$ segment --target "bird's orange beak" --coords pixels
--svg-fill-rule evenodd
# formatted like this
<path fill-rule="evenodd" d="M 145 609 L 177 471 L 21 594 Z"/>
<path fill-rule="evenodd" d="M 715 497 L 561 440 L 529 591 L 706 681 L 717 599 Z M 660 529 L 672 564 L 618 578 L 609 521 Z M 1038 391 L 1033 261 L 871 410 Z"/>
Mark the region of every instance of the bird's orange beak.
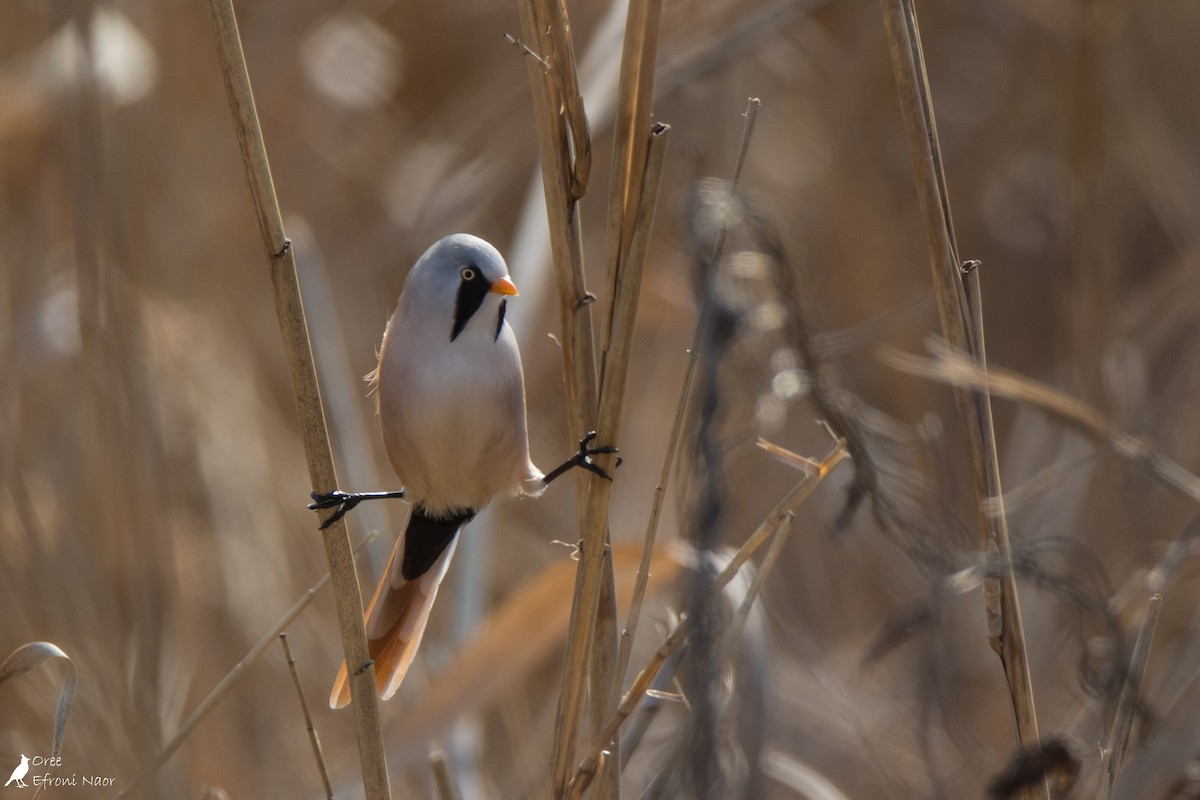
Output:
<path fill-rule="evenodd" d="M 519 295 L 517 288 L 510 278 L 506 276 L 493 281 L 490 287 L 491 292 L 503 295 L 511 296 L 515 296 Z"/>

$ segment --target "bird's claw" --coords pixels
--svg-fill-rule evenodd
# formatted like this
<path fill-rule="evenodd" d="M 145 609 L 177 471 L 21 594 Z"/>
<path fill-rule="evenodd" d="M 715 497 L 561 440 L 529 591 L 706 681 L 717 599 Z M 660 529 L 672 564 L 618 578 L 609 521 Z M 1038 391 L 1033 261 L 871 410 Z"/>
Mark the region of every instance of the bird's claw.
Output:
<path fill-rule="evenodd" d="M 611 475 L 605 470 L 594 463 L 592 457 L 596 455 L 618 453 L 618 448 L 612 446 L 592 447 L 590 445 L 597 435 L 595 431 L 591 431 L 579 440 L 579 446 L 577 452 L 556 468 L 543 476 L 543 485 L 548 485 L 558 477 L 575 467 L 581 467 L 607 480 L 612 480 Z M 618 457 L 616 464 L 620 465 L 621 461 Z"/>
<path fill-rule="evenodd" d="M 604 454 L 613 454 L 618 452 L 618 448 L 614 446 L 591 447 L 590 445 L 597 435 L 596 431 L 590 431 L 579 440 L 579 448 L 573 459 L 575 464 L 611 482 L 612 477 L 608 472 L 593 462 L 592 456 Z M 616 464 L 619 468 L 622 459 L 618 458 Z"/>
<path fill-rule="evenodd" d="M 324 530 L 341 519 L 360 502 L 363 498 L 359 496 L 339 490 L 335 490 L 325 494 L 314 492 L 309 493 L 314 502 L 308 504 L 309 510 L 317 510 L 337 507 L 336 511 L 320 525 L 320 529 Z"/>
<path fill-rule="evenodd" d="M 307 505 L 308 509 L 315 510 L 334 508 L 338 509 L 319 527 L 323 530 L 344 517 L 347 513 L 364 500 L 383 499 L 402 499 L 406 496 L 403 489 L 391 491 L 356 493 L 349 493 L 334 489 L 334 491 L 324 494 L 311 491 L 310 496 L 314 502 Z"/>

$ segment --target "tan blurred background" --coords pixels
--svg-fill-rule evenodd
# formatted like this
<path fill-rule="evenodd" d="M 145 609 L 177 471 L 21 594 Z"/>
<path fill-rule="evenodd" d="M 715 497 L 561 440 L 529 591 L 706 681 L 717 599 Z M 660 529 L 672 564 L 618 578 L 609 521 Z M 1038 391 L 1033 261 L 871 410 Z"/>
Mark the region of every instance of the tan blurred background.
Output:
<path fill-rule="evenodd" d="M 76 661 L 81 677 L 64 748 L 65 771 L 130 779 L 162 748 L 182 719 L 326 569 L 306 496 L 309 489 L 264 260 L 202 0 L 110 3 L 5 0 L 0 48 L 0 657 L 28 640 L 53 641 Z M 1190 469 L 1200 471 L 1200 92 L 1200 5 L 1182 0 L 1015 0 L 968 4 L 935 0 L 918 8 L 962 256 L 982 259 L 990 360 L 1076 394 Z M 937 327 L 921 222 L 877 3 L 690 1 L 665 3 L 655 111 L 672 135 L 641 305 L 612 521 L 617 543 L 637 542 L 646 522 L 695 318 L 683 198 L 698 178 L 731 174 L 749 95 L 763 103 L 741 185 L 783 236 L 819 339 L 879 440 L 881 458 L 954 508 L 966 482 L 956 446 L 928 433 L 953 424 L 949 390 L 887 369 L 873 354 L 884 343 L 915 352 Z M 526 64 L 501 35 L 520 31 L 514 3 L 244 1 L 236 6 L 273 172 L 299 263 L 342 484 L 355 490 L 393 488 L 362 377 L 411 262 L 437 237 L 463 229 L 491 239 L 506 255 L 522 295 L 511 310 L 525 356 L 533 456 L 549 468 L 574 448 L 566 426 Z M 979 797 L 1016 744 L 999 664 L 986 646 L 979 591 L 940 601 L 935 624 L 876 665 L 860 665 L 870 643 L 895 614 L 929 600 L 933 575 L 878 533 L 866 511 L 834 531 L 851 468 L 845 465 L 801 515 L 737 664 L 763 697 L 742 707 L 762 735 L 767 775 L 754 791 L 768 797 L 824 796 L 802 788 L 815 773 L 850 798 Z M 1196 510 L 1134 467 L 1032 409 L 997 403 L 1005 485 L 1015 489 L 1057 465 L 1011 512 L 1018 549 L 1041 543 L 1054 579 L 1022 582 L 1042 734 L 1064 736 L 1085 763 L 1080 796 L 1090 796 L 1112 700 L 1084 691 L 1080 658 L 1106 634 L 1091 606 L 1132 587 L 1113 608 L 1128 635 L 1143 605 L 1137 581 Z M 447 747 L 469 797 L 529 797 L 544 784 L 561 643 L 554 640 L 498 683 L 486 708 L 417 710 L 446 675 L 468 681 L 455 659 L 484 615 L 550 564 L 565 562 L 576 535 L 570 481 L 536 501 L 501 503 L 467 530 L 414 678 L 384 710 L 396 798 L 430 796 L 429 746 Z M 317 797 L 321 790 L 281 651 L 274 645 L 190 737 L 145 796 Z M 814 456 L 829 446 L 810 405 L 773 385 L 769 350 L 748 348 L 737 365 L 746 428 L 729 453 L 726 543 L 740 543 L 797 476 L 750 445 L 758 432 Z M 603 297 L 603 218 L 622 4 L 569 3 L 598 164 L 583 210 L 591 288 Z M 351 716 L 324 707 L 340 655 L 331 594 L 323 593 L 288 632 L 339 798 L 360 796 Z M 1200 671 L 1196 570 L 1186 567 L 1168 585 L 1145 688 L 1149 711 L 1163 720 Z M 48 754 L 61 666 L 51 663 L 0 688 L 0 770 L 23 754 Z M 626 795 L 637 797 L 688 719 L 669 707 L 626 769 Z M 399 504 L 353 512 L 351 536 L 381 529 L 361 567 L 368 590 L 406 513 Z M 927 540 L 957 564 L 971 563 L 974 533 L 945 529 L 932 513 Z M 512 653 L 570 603 L 565 595 L 526 610 Z M 633 658 L 642 663 L 663 634 L 665 584 Z M 678 538 L 682 507 L 670 500 L 661 537 Z M 112 796 L 79 787 L 61 797 Z"/>

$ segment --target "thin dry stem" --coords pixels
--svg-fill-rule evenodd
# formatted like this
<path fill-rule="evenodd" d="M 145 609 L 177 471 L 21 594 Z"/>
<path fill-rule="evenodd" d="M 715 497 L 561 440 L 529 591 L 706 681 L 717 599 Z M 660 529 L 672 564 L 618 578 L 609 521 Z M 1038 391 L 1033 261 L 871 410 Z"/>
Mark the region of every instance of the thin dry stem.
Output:
<path fill-rule="evenodd" d="M 232 0 L 209 0 L 217 52 L 266 253 L 296 404 L 312 489 L 321 493 L 336 489 L 337 481 L 312 355 L 297 276 L 293 249 L 285 234 L 255 105 Z M 382 800 L 390 796 L 373 665 L 369 656 L 362 613 L 361 594 L 345 523 L 340 521 L 323 530 L 323 541 L 333 583 L 345 662 L 357 666 L 349 671 L 365 795 L 370 800 Z"/>
<path fill-rule="evenodd" d="M 1022 615 L 1014 571 L 1010 535 L 1003 498 L 1003 489 L 990 395 L 985 391 L 972 395 L 978 411 L 978 424 L 982 435 L 986 493 L 979 501 L 980 514 L 990 523 L 990 546 L 997 550 L 1005 567 L 999 578 L 1001 614 L 999 618 L 1000 628 L 998 635 L 991 636 L 994 646 L 998 644 L 1009 685 L 1019 734 L 1024 745 L 1036 744 L 1039 738 L 1035 701 Z M 981 370 L 987 371 L 987 361 L 981 288 L 979 282 L 979 262 L 973 262 L 966 270 L 964 282 L 975 358 Z M 985 590 L 996 585 L 994 581 L 985 581 Z"/>
<path fill-rule="evenodd" d="M 1117 783 L 1134 720 L 1134 712 L 1137 707 L 1150 650 L 1162 605 L 1162 594 L 1156 593 L 1147 600 L 1143 622 L 1138 631 L 1130 661 L 1129 672 L 1119 697 L 1109 738 L 1102 755 L 1099 798 L 1106 800 Z"/>
<path fill-rule="evenodd" d="M 590 783 L 608 743 L 615 737 L 620 727 L 633 712 L 670 656 L 680 647 L 689 635 L 691 626 L 689 618 L 685 618 L 674 629 L 639 673 L 617 707 L 616 713 L 608 720 L 601 733 L 595 740 L 589 754 L 578 766 L 574 776 L 566 788 L 567 798 L 580 798 Z M 839 440 L 833 450 L 820 460 L 816 469 L 805 477 L 782 499 L 714 579 L 712 590 L 717 593 L 723 590 L 747 561 L 761 548 L 818 486 L 848 455 L 844 441 Z"/>
<path fill-rule="evenodd" d="M 688 398 L 695 373 L 696 361 L 694 351 L 690 351 L 683 381 L 680 390 L 662 469 L 655 493 L 645 535 L 642 556 L 620 646 L 618 674 L 622 682 L 627 671 L 634 639 L 639 622 L 649 577 L 649 572 L 661 513 L 681 436 Z"/>
<path fill-rule="evenodd" d="M 301 710 L 303 715 L 310 744 L 327 800 L 333 800 L 333 792 L 323 756 L 319 739 L 303 692 L 293 656 L 285 632 L 281 632 L 278 637 L 284 652 L 286 661 Z"/>
<path fill-rule="evenodd" d="M 722 651 L 722 663 L 728 663 L 738 646 L 747 620 L 754 603 L 759 595 L 766 579 L 773 569 L 788 539 L 794 519 L 794 514 L 790 512 L 783 517 L 759 568 L 755 573 L 750 586 L 747 590 L 728 627 Z"/>
<path fill-rule="evenodd" d="M 117 797 L 127 797 L 146 780 L 153 776 L 172 756 L 205 717 L 245 675 L 251 665 L 271 646 L 275 639 L 303 613 L 315 598 L 317 594 L 331 579 L 331 573 L 327 573 L 307 590 L 275 624 L 221 680 L 182 723 L 174 736 L 153 759 L 148 767 L 120 790 Z M 376 537 L 377 533 L 373 531 L 354 548 L 355 555 Z"/>
<path fill-rule="evenodd" d="M 974 293 L 971 304 L 963 280 L 930 91 L 913 0 L 881 0 L 901 109 L 905 124 L 923 218 L 943 336 L 954 349 L 970 353 L 984 366 L 982 311 L 978 294 L 977 274 L 968 274 Z M 974 504 L 986 550 L 997 552 L 1006 566 L 1000 579 L 985 583 L 985 604 L 989 637 L 1004 666 L 1020 742 L 1026 749 L 1038 746 L 1039 737 L 1022 620 L 1011 565 L 1011 549 L 1004 514 L 989 515 L 983 510 L 986 499 L 1002 495 L 988 395 L 974 396 L 956 387 L 954 392 L 959 419 L 965 433 L 975 493 Z M 1048 789 L 1043 785 L 1042 794 L 1048 796 Z"/>

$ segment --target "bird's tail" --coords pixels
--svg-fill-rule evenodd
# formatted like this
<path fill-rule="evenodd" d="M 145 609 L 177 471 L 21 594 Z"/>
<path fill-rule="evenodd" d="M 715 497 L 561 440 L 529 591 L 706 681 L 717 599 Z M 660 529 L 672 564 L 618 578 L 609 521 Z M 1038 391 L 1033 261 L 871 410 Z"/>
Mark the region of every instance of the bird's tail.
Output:
<path fill-rule="evenodd" d="M 365 618 L 370 657 L 374 663 L 377 691 L 381 699 L 387 700 L 397 691 L 419 648 L 439 586 L 445 575 L 457 545 L 456 535 L 459 528 L 472 517 L 473 513 L 456 514 L 448 518 L 430 517 L 421 506 L 415 506 L 403 536 L 398 538 L 382 578 L 365 613 Z M 351 701 L 347 667 L 343 661 L 331 691 L 330 706 L 335 709 L 345 706 Z"/>

